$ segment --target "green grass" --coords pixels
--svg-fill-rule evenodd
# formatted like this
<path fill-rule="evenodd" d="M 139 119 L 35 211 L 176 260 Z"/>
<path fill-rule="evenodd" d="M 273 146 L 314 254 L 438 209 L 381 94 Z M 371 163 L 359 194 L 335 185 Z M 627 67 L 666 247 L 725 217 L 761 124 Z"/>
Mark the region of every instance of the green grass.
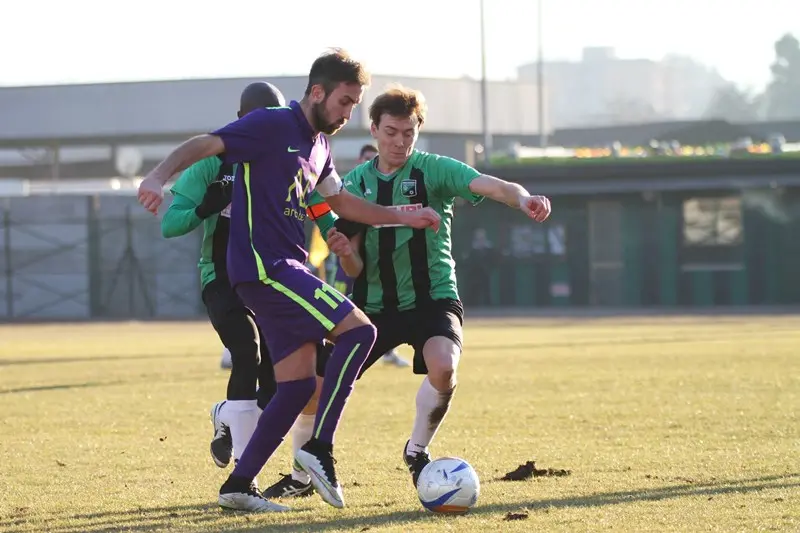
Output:
<path fill-rule="evenodd" d="M 342 511 L 328 507 L 317 497 L 291 503 L 297 511 L 278 515 L 245 515 L 222 512 L 215 504 L 217 491 L 226 474 L 210 462 L 208 407 L 225 392 L 226 374 L 218 368 L 219 344 L 208 324 L 155 324 L 0 326 L 0 532 L 223 531 L 504 531 L 798 531 L 800 522 L 800 317 L 575 319 L 571 320 L 518 319 L 468 320 L 459 388 L 452 409 L 433 447 L 434 455 L 458 455 L 470 461 L 482 479 L 482 493 L 476 508 L 465 517 L 434 516 L 421 510 L 399 454 L 410 430 L 418 378 L 407 371 L 378 365 L 359 383 L 345 415 L 337 441 L 338 468 L 349 506 Z M 504 483 L 496 478 L 532 458 L 542 467 L 571 469 L 573 475 Z M 288 470 L 290 446 L 284 445 L 258 478 L 264 487 Z M 504 521 L 508 512 L 528 512 L 526 520 Z"/>

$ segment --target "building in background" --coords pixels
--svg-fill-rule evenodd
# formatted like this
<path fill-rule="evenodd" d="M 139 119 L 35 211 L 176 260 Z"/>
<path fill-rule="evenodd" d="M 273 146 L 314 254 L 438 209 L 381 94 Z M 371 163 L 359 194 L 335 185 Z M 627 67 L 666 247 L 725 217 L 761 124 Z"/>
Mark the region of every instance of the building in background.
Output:
<path fill-rule="evenodd" d="M 191 136 L 212 130 L 234 119 L 240 91 L 255 78 L 237 78 L 0 88 L 0 108 L 4 112 L 0 125 L 0 178 L 43 180 L 109 179 L 144 174 L 179 143 Z M 422 91 L 429 103 L 429 116 L 417 147 L 469 161 L 474 158 L 474 145 L 482 139 L 480 81 L 470 79 L 442 79 L 375 76 L 363 104 L 357 108 L 349 124 L 331 141 L 340 169 L 347 170 L 354 164 L 361 145 L 370 141 L 368 108 L 373 98 L 391 83 L 400 83 Z M 495 136 L 495 148 L 502 150 L 517 142 L 533 142 L 538 128 L 536 85 L 531 82 L 490 82 L 489 91 L 490 127 Z M 268 77 L 290 99 L 299 99 L 304 94 L 306 77 Z M 127 171 L 120 171 L 117 162 L 122 154 Z"/>
<path fill-rule="evenodd" d="M 719 88 L 726 84 L 725 79 L 715 70 L 702 65 L 687 57 L 669 56 L 660 61 L 645 59 L 619 59 L 611 47 L 592 47 L 584 49 L 581 61 L 548 61 L 543 64 L 544 82 L 547 96 L 546 113 L 551 128 L 583 127 L 588 126 L 701 118 Z M 518 67 L 518 78 L 523 83 L 537 83 L 537 64 L 531 63 Z"/>

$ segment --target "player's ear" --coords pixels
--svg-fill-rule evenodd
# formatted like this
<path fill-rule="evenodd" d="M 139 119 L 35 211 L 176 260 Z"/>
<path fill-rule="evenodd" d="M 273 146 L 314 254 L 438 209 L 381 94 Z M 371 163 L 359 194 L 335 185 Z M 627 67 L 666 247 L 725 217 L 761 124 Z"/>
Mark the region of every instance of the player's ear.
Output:
<path fill-rule="evenodd" d="M 321 84 L 314 84 L 311 89 L 311 99 L 312 103 L 320 103 L 324 100 L 326 95 L 324 86 Z"/>
<path fill-rule="evenodd" d="M 372 122 L 370 128 L 370 130 L 372 137 L 377 139 L 378 128 L 377 127 L 374 122 Z"/>

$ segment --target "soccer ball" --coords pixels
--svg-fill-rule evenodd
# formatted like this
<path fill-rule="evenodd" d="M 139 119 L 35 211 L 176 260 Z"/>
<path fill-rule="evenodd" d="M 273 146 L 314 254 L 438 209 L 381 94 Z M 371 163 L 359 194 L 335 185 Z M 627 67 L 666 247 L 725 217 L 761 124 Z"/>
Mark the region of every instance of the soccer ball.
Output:
<path fill-rule="evenodd" d="M 420 501 L 427 510 L 438 513 L 455 514 L 463 514 L 476 504 L 480 491 L 480 484 L 478 476 L 474 469 L 463 459 L 451 457 L 445 457 L 434 460 L 424 467 L 418 479 L 417 490 Z"/>

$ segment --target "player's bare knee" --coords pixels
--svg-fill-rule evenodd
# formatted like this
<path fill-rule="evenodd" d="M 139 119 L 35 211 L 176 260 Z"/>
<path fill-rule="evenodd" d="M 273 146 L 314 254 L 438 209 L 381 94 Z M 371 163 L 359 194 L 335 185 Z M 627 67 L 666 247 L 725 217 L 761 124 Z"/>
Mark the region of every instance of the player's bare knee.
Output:
<path fill-rule="evenodd" d="M 374 330 L 374 327 L 364 312 L 357 308 L 354 308 L 330 333 L 327 339 L 334 342 L 337 337 L 353 329 L 365 326 L 371 326 Z"/>
<path fill-rule="evenodd" d="M 456 372 L 455 370 L 439 370 L 439 369 L 432 371 L 429 367 L 428 375 L 428 379 L 434 389 L 442 393 L 453 391 L 457 385 Z"/>
<path fill-rule="evenodd" d="M 460 350 L 456 344 L 450 339 L 443 337 L 435 337 L 428 340 L 423 349 L 423 354 L 428 371 L 428 378 L 432 386 L 440 392 L 452 391 L 455 387 L 457 383 L 457 369 L 460 356 Z"/>
<path fill-rule="evenodd" d="M 312 343 L 307 343 L 274 365 L 275 380 L 279 383 L 288 381 L 292 381 L 310 378 L 316 376 L 316 345 Z"/>

